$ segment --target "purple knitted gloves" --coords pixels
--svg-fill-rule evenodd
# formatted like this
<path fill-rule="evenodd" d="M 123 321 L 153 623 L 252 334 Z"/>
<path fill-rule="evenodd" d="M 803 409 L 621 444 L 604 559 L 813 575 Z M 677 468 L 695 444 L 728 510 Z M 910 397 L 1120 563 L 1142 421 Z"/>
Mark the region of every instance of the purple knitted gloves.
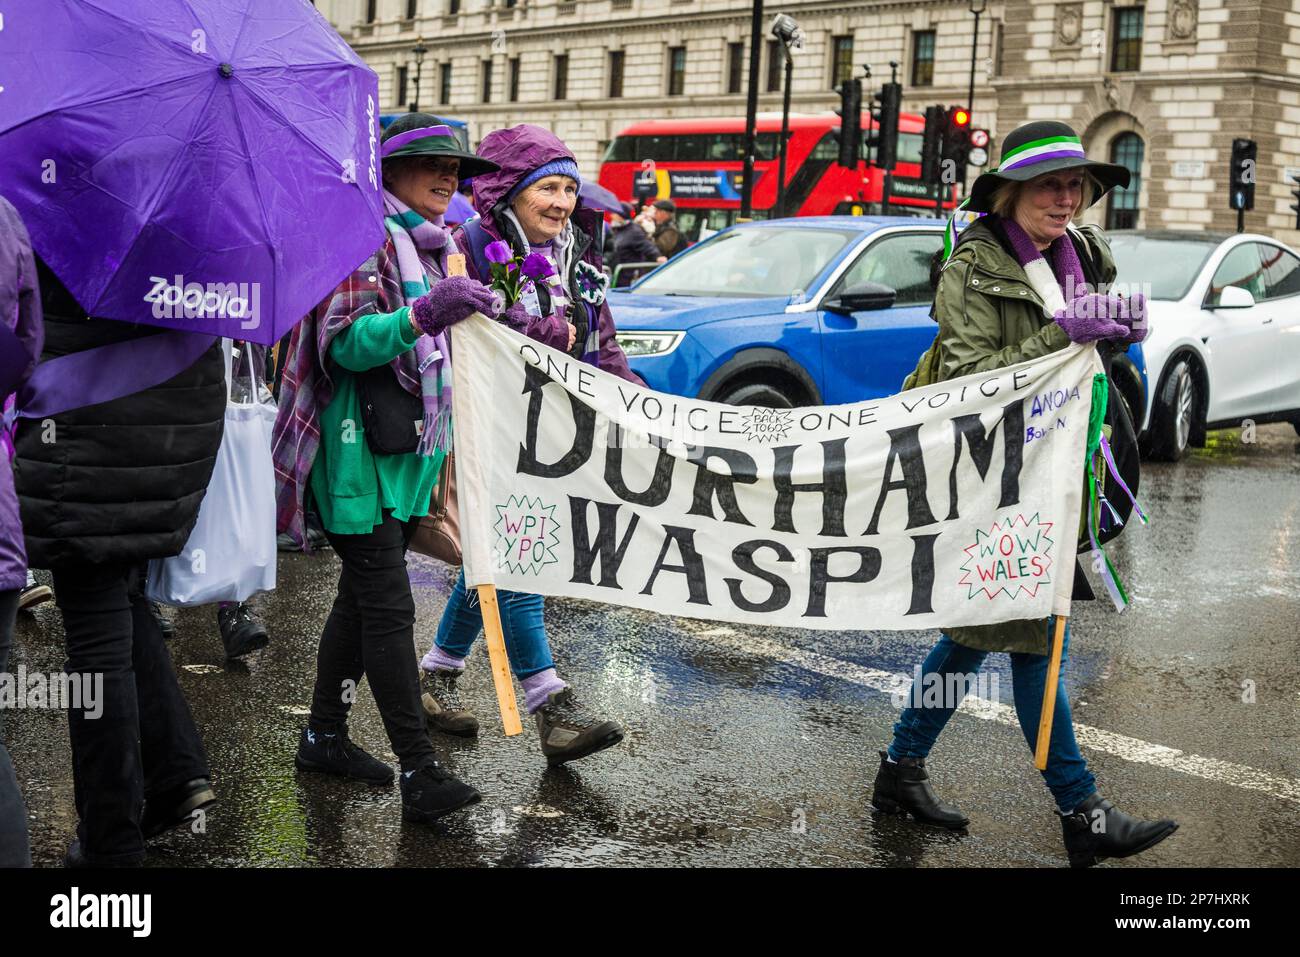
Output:
<path fill-rule="evenodd" d="M 416 300 L 411 307 L 415 323 L 423 333 L 435 336 L 445 331 L 449 326 L 466 318 L 476 312 L 490 316 L 494 315 L 494 298 L 490 290 L 479 282 L 466 276 L 449 276 L 437 282 L 428 293 Z"/>
<path fill-rule="evenodd" d="M 1108 340 L 1140 342 L 1146 335 L 1146 301 L 1140 293 L 1130 299 L 1111 294 L 1089 293 L 1072 301 L 1054 315 L 1054 319 L 1072 341 L 1078 343 Z"/>

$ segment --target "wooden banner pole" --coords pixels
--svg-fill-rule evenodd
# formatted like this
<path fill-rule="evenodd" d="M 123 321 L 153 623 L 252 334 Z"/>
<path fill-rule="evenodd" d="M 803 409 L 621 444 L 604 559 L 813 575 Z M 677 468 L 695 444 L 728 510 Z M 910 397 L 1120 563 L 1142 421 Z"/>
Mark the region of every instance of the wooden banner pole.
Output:
<path fill-rule="evenodd" d="M 494 585 L 481 585 L 477 588 L 491 670 L 505 735 L 510 736 L 520 734 L 523 730 L 518 708 L 508 656 L 504 640 L 497 596 Z M 463 254 L 452 253 L 447 256 L 447 276 L 466 275 L 466 260 Z"/>
<path fill-rule="evenodd" d="M 1048 754 L 1059 681 L 1060 669 L 1063 652 L 1064 634 L 1068 618 L 1058 615 L 1055 619 L 1055 625 L 1051 648 L 1035 752 L 1035 765 L 1038 770 L 1047 770 Z"/>

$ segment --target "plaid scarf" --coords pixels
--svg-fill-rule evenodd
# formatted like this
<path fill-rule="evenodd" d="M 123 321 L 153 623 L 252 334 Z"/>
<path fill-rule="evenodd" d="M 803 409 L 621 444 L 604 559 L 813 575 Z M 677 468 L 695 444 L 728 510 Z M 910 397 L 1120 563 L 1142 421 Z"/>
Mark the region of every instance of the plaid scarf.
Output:
<path fill-rule="evenodd" d="M 1012 219 L 1002 218 L 1000 223 L 1031 286 L 1043 302 L 1046 316 L 1052 318 L 1066 307 L 1066 299 L 1078 299 L 1088 293 L 1085 276 L 1074 245 L 1068 231 L 1052 242 L 1047 251 L 1052 256 L 1050 265 L 1021 226 Z"/>
<path fill-rule="evenodd" d="M 331 341 L 361 315 L 392 313 L 408 303 L 407 281 L 413 291 L 417 282 L 410 270 L 412 248 L 421 283 L 442 279 L 448 234 L 442 224 L 425 220 L 398 204 L 386 193 L 388 240 L 294 328 L 288 341 L 273 441 L 273 456 L 277 487 L 277 531 L 289 534 L 302 550 L 307 550 L 304 502 L 320 441 L 320 414 L 334 396 L 333 365 L 327 361 Z M 421 444 L 443 441 L 450 447 L 450 368 L 445 337 L 420 336 L 415 347 L 390 363 L 404 389 L 424 397 L 426 418 Z M 400 234 L 409 241 L 406 269 L 401 266 L 402 253 L 396 239 Z M 404 222 L 410 222 L 419 233 L 413 238 Z M 432 382 L 433 395 L 423 391 Z M 404 212 L 416 218 L 403 220 Z M 434 427 L 427 426 L 432 413 Z"/>

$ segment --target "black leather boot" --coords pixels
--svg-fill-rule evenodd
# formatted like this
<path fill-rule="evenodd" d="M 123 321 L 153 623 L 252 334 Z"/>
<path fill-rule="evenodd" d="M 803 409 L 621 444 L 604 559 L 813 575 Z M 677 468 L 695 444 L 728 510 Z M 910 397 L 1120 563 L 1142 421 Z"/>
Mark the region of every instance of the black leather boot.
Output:
<path fill-rule="evenodd" d="M 871 803 L 878 810 L 892 814 L 909 813 L 920 822 L 954 830 L 966 827 L 969 819 L 957 809 L 940 802 L 930 785 L 923 758 L 905 758 L 891 764 L 885 751 L 880 751 L 881 764 L 875 780 Z"/>
<path fill-rule="evenodd" d="M 1095 791 L 1071 815 L 1061 815 L 1064 840 L 1071 867 L 1080 868 L 1089 867 L 1104 859 L 1129 857 L 1148 849 L 1165 839 L 1177 829 L 1178 824 L 1172 820 L 1145 821 L 1127 815 Z"/>

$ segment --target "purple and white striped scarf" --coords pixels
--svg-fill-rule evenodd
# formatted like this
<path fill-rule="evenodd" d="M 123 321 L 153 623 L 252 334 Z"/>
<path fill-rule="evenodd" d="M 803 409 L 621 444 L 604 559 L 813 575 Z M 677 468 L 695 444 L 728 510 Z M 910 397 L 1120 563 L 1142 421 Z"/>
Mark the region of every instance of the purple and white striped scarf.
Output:
<path fill-rule="evenodd" d="M 450 453 L 452 449 L 452 415 L 450 352 L 448 337 L 445 332 L 435 337 L 424 335 L 418 337 L 413 355 L 408 352 L 393 361 L 393 368 L 401 384 L 410 392 L 422 396 L 424 411 L 423 427 L 417 453 L 425 457 L 439 451 Z M 440 279 L 446 275 L 445 256 L 452 237 L 442 221 L 430 221 L 409 208 L 390 192 L 385 190 L 385 225 L 396 251 L 404 304 L 410 306 L 430 290 L 430 283 L 419 253 L 423 252 L 436 259 Z"/>
<path fill-rule="evenodd" d="M 1014 254 L 1025 272 L 1030 285 L 1039 296 L 1044 305 L 1044 311 L 1049 320 L 1065 308 L 1067 299 L 1077 299 L 1089 293 L 1084 272 L 1068 230 L 1051 243 L 1047 250 L 1051 255 L 1050 265 L 1021 226 L 1012 219 L 1002 218 L 1000 222 L 1011 244 Z"/>

